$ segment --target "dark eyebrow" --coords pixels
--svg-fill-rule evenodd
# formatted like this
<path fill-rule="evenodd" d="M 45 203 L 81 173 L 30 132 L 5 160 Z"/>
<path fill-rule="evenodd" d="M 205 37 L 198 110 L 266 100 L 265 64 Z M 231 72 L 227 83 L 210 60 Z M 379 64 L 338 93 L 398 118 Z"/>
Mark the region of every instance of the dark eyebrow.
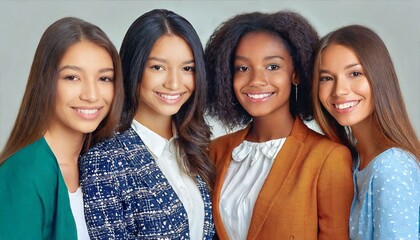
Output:
<path fill-rule="evenodd" d="M 162 58 L 156 57 L 149 57 L 148 61 L 154 60 L 159 62 L 166 63 L 167 63 L 167 60 Z M 187 60 L 182 63 L 185 64 L 195 63 L 195 60 L 193 59 L 189 60 Z"/>
<path fill-rule="evenodd" d="M 112 68 L 103 68 L 105 69 L 101 69 L 100 68 L 99 73 L 111 72 L 114 72 L 114 69 Z"/>
<path fill-rule="evenodd" d="M 273 56 L 268 56 L 264 57 L 264 60 L 269 60 L 277 58 L 282 60 L 286 60 L 284 58 L 280 56 L 275 55 Z M 235 55 L 235 59 L 237 59 L 246 61 L 249 59 L 247 58 L 239 55 Z"/>
<path fill-rule="evenodd" d="M 355 63 L 347 65 L 343 68 L 345 69 L 349 69 L 356 66 L 360 65 L 360 66 L 362 65 L 358 63 Z M 330 74 L 330 73 L 329 71 L 324 69 L 320 69 L 319 72 L 319 74 L 326 73 Z"/>
<path fill-rule="evenodd" d="M 345 69 L 348 69 L 358 65 L 362 65 L 358 63 L 352 63 L 354 64 L 350 64 L 346 66 L 345 65 Z"/>
<path fill-rule="evenodd" d="M 81 72 L 83 72 L 83 69 L 77 66 L 70 65 L 66 65 L 61 67 L 60 67 L 58 71 L 60 72 L 67 69 L 73 70 Z M 100 73 L 111 72 L 109 71 L 114 72 L 114 69 L 112 68 L 104 68 L 97 71 Z"/>
<path fill-rule="evenodd" d="M 81 71 L 83 70 L 79 67 L 70 65 L 64 65 L 66 66 L 59 67 L 58 71 L 60 72 L 64 70 L 69 69 L 77 71 Z"/>

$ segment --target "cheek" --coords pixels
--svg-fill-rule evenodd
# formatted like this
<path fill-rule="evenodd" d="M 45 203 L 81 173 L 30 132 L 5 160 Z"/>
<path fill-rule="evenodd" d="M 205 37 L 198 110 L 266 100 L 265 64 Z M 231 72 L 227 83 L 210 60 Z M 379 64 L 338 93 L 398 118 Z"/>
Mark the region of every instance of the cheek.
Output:
<path fill-rule="evenodd" d="M 326 106 L 327 108 L 327 99 L 329 98 L 331 91 L 331 87 L 327 85 L 320 85 L 319 88 L 318 95 L 319 100 L 325 108 Z"/>
<path fill-rule="evenodd" d="M 242 82 L 241 79 L 237 77 L 234 77 L 233 80 L 232 84 L 233 86 L 232 85 L 235 94 L 236 96 L 237 98 L 239 94 L 243 84 L 242 85 L 243 80 Z"/>
<path fill-rule="evenodd" d="M 103 86 L 103 88 L 101 90 L 102 96 L 107 103 L 108 101 L 109 105 L 114 99 L 114 89 L 115 91 L 114 85 L 109 84 L 111 85 L 109 86 Z"/>
<path fill-rule="evenodd" d="M 356 90 L 353 90 L 361 95 L 365 96 L 366 100 L 371 101 L 372 101 L 372 99 L 371 88 L 367 80 L 362 80 L 364 81 L 360 81 L 358 84 L 354 84 L 354 87 L 352 87 Z"/>
<path fill-rule="evenodd" d="M 195 91 L 196 87 L 196 81 L 195 76 L 190 76 L 192 77 L 188 77 L 186 81 L 186 85 L 188 89 L 192 92 Z"/>

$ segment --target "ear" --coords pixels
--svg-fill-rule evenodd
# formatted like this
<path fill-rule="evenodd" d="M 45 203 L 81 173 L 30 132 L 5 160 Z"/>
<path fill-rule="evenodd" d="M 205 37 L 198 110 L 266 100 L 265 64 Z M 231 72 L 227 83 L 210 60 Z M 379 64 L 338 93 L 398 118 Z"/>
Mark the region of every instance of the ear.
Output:
<path fill-rule="evenodd" d="M 300 83 L 300 79 L 297 73 L 294 71 L 292 75 L 292 84 L 294 85 L 298 85 Z"/>

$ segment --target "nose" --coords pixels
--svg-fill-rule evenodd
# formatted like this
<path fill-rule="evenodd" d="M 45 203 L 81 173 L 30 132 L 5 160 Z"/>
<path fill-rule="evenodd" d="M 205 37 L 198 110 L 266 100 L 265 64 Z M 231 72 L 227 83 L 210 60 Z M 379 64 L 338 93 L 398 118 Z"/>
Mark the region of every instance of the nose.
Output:
<path fill-rule="evenodd" d="M 82 85 L 82 91 L 81 89 L 80 99 L 84 101 L 90 102 L 94 102 L 98 100 L 99 92 L 99 85 L 98 87 L 99 82 L 93 79 L 89 79 L 88 81 L 84 81 Z"/>
<path fill-rule="evenodd" d="M 252 73 L 251 78 L 249 84 L 250 87 L 257 87 L 264 86 L 268 84 L 268 80 L 264 70 L 260 69 L 257 69 Z"/>
<path fill-rule="evenodd" d="M 177 90 L 179 88 L 180 84 L 181 76 L 175 71 L 169 71 L 169 73 L 163 85 L 166 89 L 173 90 Z"/>
<path fill-rule="evenodd" d="M 333 96 L 337 96 L 337 97 L 349 94 L 349 84 L 347 80 L 343 78 L 337 78 L 335 82 L 333 92 Z"/>

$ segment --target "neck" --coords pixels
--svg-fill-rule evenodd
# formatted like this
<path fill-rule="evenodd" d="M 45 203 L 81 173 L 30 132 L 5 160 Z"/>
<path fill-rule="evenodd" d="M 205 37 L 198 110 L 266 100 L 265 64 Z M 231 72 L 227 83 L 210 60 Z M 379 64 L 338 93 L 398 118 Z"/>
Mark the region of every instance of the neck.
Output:
<path fill-rule="evenodd" d="M 294 119 L 290 113 L 288 114 L 282 114 L 275 117 L 269 116 L 271 117 L 259 117 L 253 118 L 251 129 L 246 137 L 246 140 L 254 142 L 263 142 L 275 139 L 284 138 L 290 135 L 291 131 L 293 127 Z"/>
<path fill-rule="evenodd" d="M 44 136 L 55 156 L 59 165 L 60 170 L 64 180 L 69 192 L 75 192 L 79 186 L 79 174 L 78 161 L 79 155 L 83 146 L 84 138 L 84 134 L 79 132 L 70 131 L 66 131 L 65 129 L 50 127 L 47 131 Z"/>
<path fill-rule="evenodd" d="M 84 134 L 80 133 L 75 134 L 73 133 L 71 134 L 60 131 L 55 131 L 50 129 L 45 133 L 44 137 L 48 143 L 53 152 L 56 157 L 59 164 L 77 164 L 79 156 L 83 146 Z"/>
<path fill-rule="evenodd" d="M 357 140 L 356 149 L 359 155 L 360 161 L 360 169 L 365 168 L 372 160 L 375 157 L 385 150 L 384 147 L 379 144 L 373 130 L 374 128 L 371 123 L 360 125 L 351 127 L 353 134 Z"/>
<path fill-rule="evenodd" d="M 170 117 L 165 117 L 153 118 L 145 116 L 141 114 L 136 114 L 135 119 L 136 120 L 140 123 L 159 135 L 164 138 L 168 140 L 173 137 L 172 126 L 172 118 Z"/>

